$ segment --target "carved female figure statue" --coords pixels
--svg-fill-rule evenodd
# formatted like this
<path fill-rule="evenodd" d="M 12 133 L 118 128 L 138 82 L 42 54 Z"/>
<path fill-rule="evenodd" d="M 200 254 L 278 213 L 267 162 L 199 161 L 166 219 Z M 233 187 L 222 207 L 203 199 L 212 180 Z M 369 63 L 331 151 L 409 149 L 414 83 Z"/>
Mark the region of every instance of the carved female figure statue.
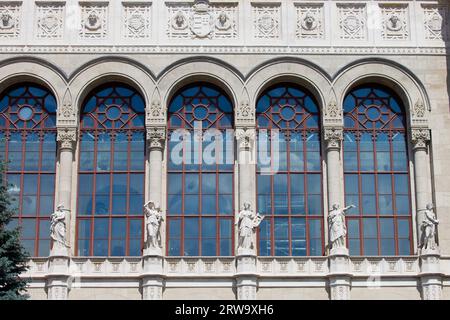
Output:
<path fill-rule="evenodd" d="M 151 200 L 144 205 L 146 217 L 146 232 L 147 236 L 146 241 L 146 248 L 161 248 L 160 241 L 161 236 L 160 233 L 160 226 L 163 219 L 161 211 L 152 200 Z"/>
<path fill-rule="evenodd" d="M 51 224 L 50 229 L 51 233 L 51 237 L 53 240 L 55 245 L 61 248 L 69 247 L 66 241 L 66 225 L 65 221 L 66 217 L 66 212 L 70 211 L 64 208 L 63 204 L 59 204 L 55 212 L 51 216 Z"/>
<path fill-rule="evenodd" d="M 424 219 L 421 226 L 422 231 L 421 238 L 421 249 L 427 249 L 436 250 L 436 229 L 439 223 L 439 221 L 437 218 L 433 209 L 434 208 L 433 204 L 429 203 L 431 204 L 427 204 L 426 209 L 422 211 L 424 211 Z"/>
<path fill-rule="evenodd" d="M 254 214 L 254 213 L 251 209 L 250 203 L 246 202 L 243 205 L 243 209 L 239 213 L 238 221 L 235 223 L 239 225 L 239 237 L 238 248 L 245 249 L 253 249 L 253 244 L 252 237 L 254 228 L 258 227 L 261 222 L 264 218 L 264 217 L 258 214 Z"/>
<path fill-rule="evenodd" d="M 345 248 L 345 237 L 347 233 L 345 222 L 345 212 L 350 209 L 356 207 L 353 205 L 351 205 L 342 209 L 341 210 L 339 204 L 334 204 L 328 216 L 329 229 L 329 233 L 331 248 Z"/>

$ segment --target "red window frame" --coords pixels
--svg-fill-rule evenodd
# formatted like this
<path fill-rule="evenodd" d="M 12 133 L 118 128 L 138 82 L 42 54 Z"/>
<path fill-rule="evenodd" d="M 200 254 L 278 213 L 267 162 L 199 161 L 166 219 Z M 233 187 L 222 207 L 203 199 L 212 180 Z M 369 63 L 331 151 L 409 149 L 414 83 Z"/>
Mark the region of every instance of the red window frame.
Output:
<path fill-rule="evenodd" d="M 261 240 L 270 240 L 270 256 L 276 256 L 275 229 L 275 219 L 288 218 L 288 256 L 298 255 L 293 253 L 293 237 L 292 233 L 293 219 L 305 219 L 305 241 L 306 257 L 311 255 L 311 243 L 310 224 L 312 220 L 320 222 L 320 238 L 314 236 L 314 240 L 321 239 L 321 249 L 319 255 L 324 253 L 323 181 L 320 115 L 317 101 L 306 89 L 291 83 L 280 83 L 266 89 L 258 99 L 257 105 L 256 122 L 258 138 L 262 130 L 266 130 L 269 138 L 271 158 L 273 159 L 273 150 L 271 146 L 270 130 L 276 129 L 283 135 L 286 145 L 286 161 L 284 170 L 273 171 L 273 167 L 271 163 L 270 182 L 271 189 L 270 193 L 271 212 L 260 212 L 260 207 L 256 208 L 261 214 L 266 216 L 264 220 L 270 220 L 270 238 L 262 238 L 261 229 L 257 231 L 258 252 L 261 256 Z M 288 214 L 275 213 L 275 178 L 277 174 L 287 175 Z M 291 185 L 291 179 L 292 175 L 302 175 L 304 208 L 305 212 L 297 212 L 292 208 L 293 196 Z M 309 134 L 317 135 L 319 148 L 319 158 L 317 163 L 320 168 L 319 170 L 312 170 L 308 167 L 306 159 L 308 153 L 306 140 Z M 293 135 L 301 136 L 303 144 L 303 170 L 298 170 L 291 169 L 294 164 L 291 160 L 291 139 Z M 308 210 L 308 195 L 320 196 L 320 214 L 309 215 Z M 320 194 L 308 192 L 308 175 L 320 175 Z M 259 193 L 260 188 L 258 181 L 261 176 L 261 170 L 257 165 L 256 174 L 257 179 L 256 188 L 257 196 L 264 195 Z M 293 109 L 295 114 L 290 118 L 285 118 L 282 113 L 285 107 Z M 270 100 L 264 111 L 258 110 L 261 102 L 264 97 Z M 284 90 L 283 95 L 270 96 L 271 90 Z M 313 103 L 317 112 L 309 112 L 305 106 Z M 301 91 L 301 95 L 297 95 L 289 90 Z M 308 122 L 316 118 L 316 125 Z"/>
<path fill-rule="evenodd" d="M 360 206 L 351 210 L 346 219 L 348 230 L 350 221 L 358 221 L 359 236 L 355 237 L 350 231 L 347 238 L 347 246 L 350 247 L 350 240 L 359 241 L 359 255 L 365 255 L 365 247 L 364 240 L 377 240 L 377 255 L 382 255 L 382 241 L 390 238 L 383 238 L 381 232 L 381 220 L 393 219 L 394 255 L 399 255 L 399 241 L 407 239 L 409 243 L 409 255 L 413 252 L 412 212 L 410 178 L 409 153 L 406 118 L 405 110 L 401 99 L 389 88 L 376 84 L 365 84 L 352 89 L 347 95 L 345 101 L 350 97 L 354 98 L 355 103 L 351 105 L 344 102 L 344 135 L 343 158 L 347 157 L 346 153 L 353 153 L 345 148 L 348 133 L 355 138 L 357 149 L 357 170 L 347 170 L 344 163 L 344 188 L 346 196 L 356 196 L 356 194 L 348 192 L 350 187 L 345 181 L 349 175 L 358 175 L 358 190 L 357 195 Z M 376 212 L 368 212 L 363 205 L 363 184 L 362 180 L 364 175 L 374 177 L 374 192 L 375 200 Z M 390 170 L 379 170 L 377 152 L 377 140 L 380 136 L 387 137 L 389 145 L 389 164 Z M 400 161 L 398 157 L 402 151 L 395 148 L 393 137 L 400 133 L 404 138 L 405 152 L 405 170 L 395 170 L 395 162 Z M 397 214 L 397 196 L 404 196 L 408 196 L 409 215 Z M 392 195 L 392 214 L 380 213 L 380 197 Z M 365 233 L 364 222 L 365 218 L 376 222 L 376 237 L 364 237 Z M 407 175 L 407 187 L 403 194 L 397 192 L 395 186 L 396 175 Z M 367 152 L 372 154 L 373 164 L 373 170 L 366 170 L 362 168 L 361 152 Z M 361 138 L 370 134 L 373 147 L 371 151 L 361 151 Z M 381 176 L 390 176 L 390 193 L 380 193 L 378 189 L 382 188 Z M 409 234 L 408 238 L 399 236 L 399 221 L 408 221 L 409 227 Z M 369 108 L 375 108 L 379 114 L 378 118 L 369 116 Z M 362 96 L 355 93 L 359 90 L 369 90 L 369 94 Z M 379 95 L 376 90 L 384 93 Z"/>
<path fill-rule="evenodd" d="M 202 241 L 207 239 L 202 235 L 202 222 L 208 218 L 216 218 L 216 229 L 215 240 L 216 252 L 215 256 L 225 256 L 221 251 L 221 240 L 231 240 L 230 256 L 234 255 L 234 204 L 235 200 L 234 175 L 234 164 L 225 168 L 219 164 L 214 165 L 214 169 L 204 169 L 203 163 L 195 164 L 195 170 L 192 169 L 193 164 L 186 164 L 184 160 L 181 169 L 172 169 L 169 163 L 167 171 L 167 178 L 171 174 L 178 174 L 182 176 L 182 205 L 181 214 L 171 214 L 169 208 L 167 213 L 166 244 L 166 254 L 170 256 L 170 239 L 180 240 L 180 256 L 189 256 L 185 254 L 185 242 L 187 239 L 185 233 L 185 226 L 186 220 L 191 218 L 198 219 L 198 255 L 202 257 Z M 233 120 L 232 103 L 228 96 L 221 89 L 214 85 L 207 83 L 195 83 L 179 90 L 173 97 L 169 106 L 168 123 L 168 140 L 170 142 L 173 132 L 179 129 L 184 129 L 190 132 L 192 138 L 194 139 L 194 121 L 202 121 L 202 131 L 204 135 L 206 130 L 213 128 L 219 130 L 223 135 L 228 130 L 233 128 Z M 203 196 L 202 187 L 202 180 L 203 174 L 214 174 L 216 178 L 215 204 L 216 208 L 215 214 L 206 214 L 202 213 L 202 200 Z M 186 175 L 195 174 L 199 177 L 198 194 L 198 214 L 187 214 L 185 211 L 185 200 L 186 194 L 185 183 Z M 232 192 L 227 194 L 219 193 L 219 176 L 222 174 L 229 174 L 232 178 Z M 229 215 L 224 215 L 219 212 L 219 195 L 231 195 L 231 209 Z M 231 238 L 220 236 L 220 225 L 222 221 L 230 221 L 230 232 Z M 170 230 L 170 222 L 180 220 L 180 236 L 176 238 L 172 237 Z M 199 119 L 195 117 L 194 109 L 199 106 L 203 106 L 208 110 L 205 118 Z M 184 92 L 200 88 L 195 96 L 184 96 Z M 224 111 L 222 108 L 221 99 L 227 100 L 226 105 L 231 109 Z M 214 97 L 204 90 L 212 89 L 219 93 Z M 224 126 L 220 122 L 226 118 L 230 119 L 229 124 Z M 198 152 L 199 159 L 202 161 L 202 147 Z M 167 188 L 167 203 L 169 203 L 169 182 Z M 175 119 L 182 122 L 178 125 L 173 124 Z M 173 106 L 179 109 L 175 112 L 170 111 Z M 201 103 L 195 104 L 196 99 L 203 99 Z M 169 142 L 168 153 L 168 157 L 170 157 L 171 149 Z M 212 114 L 215 120 L 209 120 Z M 195 149 L 191 142 L 191 150 Z"/>
<path fill-rule="evenodd" d="M 96 256 L 94 249 L 95 240 L 107 240 L 107 255 L 112 257 L 112 244 L 114 240 L 125 240 L 125 257 L 130 255 L 130 242 L 140 241 L 139 255 L 141 254 L 144 238 L 144 217 L 143 208 L 144 204 L 146 143 L 145 138 L 145 106 L 143 97 L 133 88 L 122 83 L 113 82 L 103 85 L 94 89 L 84 101 L 83 110 L 88 107 L 87 104 L 94 100 L 96 105 L 88 112 L 83 111 L 81 115 L 78 175 L 78 198 L 77 207 L 76 242 L 75 251 L 78 256 Z M 125 195 L 126 201 L 126 210 L 119 214 L 113 212 L 114 186 L 114 178 L 118 175 L 126 175 L 126 192 L 119 195 Z M 106 214 L 96 214 L 96 198 L 102 195 L 96 191 L 98 178 L 109 176 L 108 209 Z M 141 212 L 138 214 L 131 212 L 131 199 L 132 175 L 142 175 L 142 189 L 140 194 L 142 198 Z M 80 212 L 80 200 L 83 195 L 84 186 L 80 184 L 80 180 L 83 175 L 92 175 L 92 187 L 90 195 L 92 200 L 90 214 L 84 214 Z M 119 136 L 126 136 L 126 169 L 115 169 L 115 144 Z M 81 168 L 83 151 L 83 135 L 89 135 L 95 138 L 91 141 L 94 145 L 93 150 L 87 151 L 93 154 L 92 161 L 93 165 L 92 169 Z M 142 136 L 143 150 L 138 150 L 142 155 L 142 165 L 140 169 L 132 168 L 133 154 L 135 155 L 132 145 L 134 135 Z M 95 219 L 108 219 L 108 238 L 95 238 Z M 125 234 L 112 234 L 113 222 L 125 218 Z M 103 152 L 109 154 L 108 171 L 97 168 L 99 155 Z M 102 135 L 109 137 L 110 150 L 99 150 L 99 139 Z M 89 237 L 80 236 L 80 224 L 86 220 L 90 221 Z M 131 222 L 139 220 L 140 230 L 140 235 L 131 236 Z M 82 240 L 89 240 L 89 254 L 83 254 L 79 252 L 80 244 Z M 118 118 L 108 115 L 108 110 L 114 108 L 121 109 Z M 124 95 L 119 91 L 124 89 L 131 93 Z M 102 94 L 107 90 L 111 91 L 106 95 Z"/>
<path fill-rule="evenodd" d="M 0 142 L 5 159 L 9 159 L 14 154 L 20 153 L 20 168 L 12 169 L 10 165 L 6 164 L 6 175 L 20 175 L 19 192 L 16 199 L 18 203 L 17 212 L 13 219 L 17 221 L 18 225 L 23 226 L 25 221 L 34 221 L 34 237 L 25 237 L 23 228 L 21 236 L 22 241 L 33 241 L 34 249 L 30 256 L 48 256 L 50 249 L 50 218 L 51 212 L 42 212 L 44 205 L 42 197 L 50 198 L 52 202 L 47 204 L 47 210 L 54 209 L 55 182 L 56 176 L 56 155 L 57 151 L 56 136 L 56 100 L 53 94 L 45 87 L 32 83 L 25 83 L 8 87 L 0 97 L 0 105 L 2 109 L 0 113 L 0 132 L 4 137 L 6 143 Z M 36 196 L 34 214 L 25 213 L 23 202 L 26 196 Z M 25 193 L 25 189 L 34 185 L 24 185 L 24 179 L 32 176 L 37 176 L 36 193 Z M 37 169 L 30 170 L 26 168 L 26 157 L 37 153 Z M 20 151 L 14 151 L 10 146 L 12 135 L 20 135 L 21 144 Z M 38 138 L 38 150 L 34 149 L 28 150 L 27 137 L 33 136 Z M 44 190 L 44 185 L 40 183 L 46 177 L 53 176 L 53 186 L 48 190 Z M 51 158 L 55 159 L 50 167 L 44 168 L 43 160 Z M 27 112 L 33 112 L 25 118 L 19 114 L 24 108 L 28 108 Z M 52 148 L 44 145 L 49 142 Z M 46 226 L 43 230 L 41 225 Z M 45 136 L 50 137 L 48 141 Z"/>

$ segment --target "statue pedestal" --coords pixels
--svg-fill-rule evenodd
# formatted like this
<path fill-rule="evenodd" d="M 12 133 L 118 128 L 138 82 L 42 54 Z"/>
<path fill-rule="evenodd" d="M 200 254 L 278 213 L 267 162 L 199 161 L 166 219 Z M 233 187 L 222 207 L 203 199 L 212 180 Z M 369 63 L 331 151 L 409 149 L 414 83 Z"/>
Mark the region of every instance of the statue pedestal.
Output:
<path fill-rule="evenodd" d="M 329 276 L 330 294 L 332 300 L 349 300 L 350 296 L 351 278 L 349 253 L 347 248 L 341 247 L 343 248 L 334 248 L 330 251 L 329 260 L 329 266 L 330 272 Z"/>
<path fill-rule="evenodd" d="M 254 250 L 248 249 L 239 249 L 237 257 L 236 256 L 237 264 L 236 282 L 237 290 L 237 300 L 256 300 L 257 284 L 257 266 L 256 268 L 257 257 Z"/>
<path fill-rule="evenodd" d="M 46 277 L 47 299 L 50 300 L 65 300 L 68 298 L 70 273 L 69 270 L 70 259 L 69 255 L 68 248 L 64 247 L 54 247 L 51 251 L 48 261 L 48 273 Z"/>
<path fill-rule="evenodd" d="M 440 256 L 439 249 L 425 249 L 421 250 L 420 257 L 421 272 L 420 273 L 422 293 L 422 300 L 442 300 L 442 274 L 440 268 Z"/>
<path fill-rule="evenodd" d="M 160 248 L 150 248 L 144 250 L 143 263 L 143 272 L 141 276 L 142 280 L 142 300 L 161 300 L 163 291 L 163 257 Z"/>

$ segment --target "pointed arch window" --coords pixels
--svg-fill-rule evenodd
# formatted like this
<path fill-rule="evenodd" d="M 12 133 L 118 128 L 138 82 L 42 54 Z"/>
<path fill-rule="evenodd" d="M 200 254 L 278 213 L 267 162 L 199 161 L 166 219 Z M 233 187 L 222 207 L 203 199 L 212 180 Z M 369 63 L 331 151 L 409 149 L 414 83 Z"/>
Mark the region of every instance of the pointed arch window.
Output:
<path fill-rule="evenodd" d="M 410 179 L 409 160 L 408 156 L 406 119 L 404 109 L 400 99 L 391 89 L 375 84 L 367 84 L 354 89 L 346 96 L 344 103 L 344 161 L 345 193 L 346 205 L 353 204 L 357 207 L 350 210 L 347 216 L 349 250 L 352 255 L 409 255 L 412 251 L 412 221 Z"/>
<path fill-rule="evenodd" d="M 56 156 L 57 149 L 56 142 L 56 100 L 53 94 L 43 87 L 32 83 L 25 83 L 8 88 L 0 97 L 0 158 L 8 163 L 6 172 L 9 191 L 13 199 L 11 206 L 18 209 L 13 219 L 12 226 L 19 224 L 22 228 L 21 237 L 24 246 L 31 256 L 48 256 L 50 251 L 50 217 L 54 207 Z"/>
<path fill-rule="evenodd" d="M 323 216 L 322 173 L 319 109 L 314 97 L 303 88 L 290 84 L 278 84 L 266 90 L 257 101 L 256 115 L 258 138 L 257 188 L 258 202 L 257 211 L 266 217 L 261 223 L 259 231 L 259 254 L 263 256 L 290 256 L 323 255 Z M 264 135 L 268 137 L 264 143 Z"/>
<path fill-rule="evenodd" d="M 77 254 L 83 256 L 136 256 L 141 255 L 143 236 L 142 230 L 143 224 L 145 153 L 145 104 L 141 95 L 131 87 L 118 83 L 111 83 L 96 89 L 85 100 L 81 114 L 80 147 L 78 178 L 77 224 Z"/>

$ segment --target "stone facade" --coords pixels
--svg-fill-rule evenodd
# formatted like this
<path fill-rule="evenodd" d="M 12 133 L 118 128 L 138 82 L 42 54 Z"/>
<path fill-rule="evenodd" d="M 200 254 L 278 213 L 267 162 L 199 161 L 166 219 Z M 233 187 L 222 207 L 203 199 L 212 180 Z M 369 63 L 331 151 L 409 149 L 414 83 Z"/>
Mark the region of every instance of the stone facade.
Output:
<path fill-rule="evenodd" d="M 29 271 L 24 275 L 33 279 L 29 292 L 34 299 L 184 299 L 188 294 L 190 298 L 245 299 L 372 299 L 450 299 L 450 217 L 446 214 L 450 209 L 450 144 L 450 118 L 448 80 L 449 68 L 448 35 L 450 31 L 448 2 L 435 0 L 393 1 L 220 0 L 216 1 L 109 1 L 105 0 L 0 1 L 0 91 L 15 83 L 32 81 L 48 87 L 56 97 L 58 105 L 57 121 L 59 148 L 56 199 L 72 212 L 76 213 L 79 111 L 83 100 L 91 89 L 112 79 L 121 81 L 135 87 L 145 99 L 147 136 L 149 143 L 146 178 L 146 200 L 160 201 L 162 212 L 166 210 L 166 149 L 165 136 L 167 105 L 174 92 L 182 86 L 197 81 L 206 81 L 220 86 L 232 99 L 237 127 L 243 132 L 251 132 L 255 127 L 255 105 L 260 92 L 277 81 L 289 81 L 305 87 L 315 96 L 321 109 L 324 136 L 323 165 L 324 207 L 343 202 L 342 139 L 342 104 L 347 91 L 357 84 L 377 82 L 392 88 L 402 99 L 407 110 L 413 213 L 433 201 L 439 221 L 439 253 L 420 253 L 417 226 L 421 220 L 420 215 L 413 215 L 414 256 L 359 257 L 354 256 L 294 257 L 168 257 L 77 257 L 73 248 L 67 256 L 31 258 Z M 247 199 L 255 202 L 254 170 L 247 170 L 248 164 L 237 161 L 236 182 L 236 209 Z M 69 244 L 75 243 L 76 216 L 72 213 L 67 224 Z M 238 159 L 244 159 L 254 151 L 244 136 Z M 161 236 L 165 239 L 164 225 Z"/>

